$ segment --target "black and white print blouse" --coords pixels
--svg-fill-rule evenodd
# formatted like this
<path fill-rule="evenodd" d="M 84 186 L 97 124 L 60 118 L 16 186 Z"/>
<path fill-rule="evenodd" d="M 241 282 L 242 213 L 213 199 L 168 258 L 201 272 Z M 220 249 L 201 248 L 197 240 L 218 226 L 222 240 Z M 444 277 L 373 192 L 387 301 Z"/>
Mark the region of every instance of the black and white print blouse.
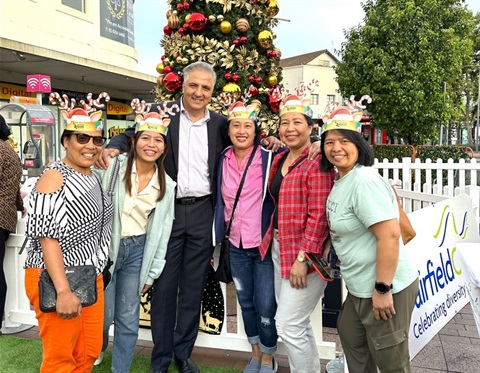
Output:
<path fill-rule="evenodd" d="M 107 262 L 112 227 L 113 207 L 110 198 L 102 192 L 100 183 L 94 174 L 90 176 L 78 172 L 68 166 L 61 161 L 57 161 L 45 170 L 58 170 L 63 176 L 63 186 L 58 190 L 51 193 L 39 193 L 34 186 L 30 197 L 27 222 L 27 235 L 29 239 L 28 253 L 25 265 L 26 268 L 45 268 L 44 260 L 39 238 L 51 238 L 58 239 L 63 256 L 64 266 L 72 266 L 92 264 L 96 267 L 97 275 L 101 273 Z"/>

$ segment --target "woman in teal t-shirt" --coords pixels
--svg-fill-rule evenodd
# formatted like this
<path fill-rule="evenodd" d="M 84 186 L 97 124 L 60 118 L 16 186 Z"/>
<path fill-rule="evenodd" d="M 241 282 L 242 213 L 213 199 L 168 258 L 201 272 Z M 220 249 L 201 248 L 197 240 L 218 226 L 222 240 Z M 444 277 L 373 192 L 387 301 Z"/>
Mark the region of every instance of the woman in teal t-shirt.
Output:
<path fill-rule="evenodd" d="M 378 367 L 382 372 L 410 372 L 410 361 L 408 343 L 409 326 L 418 288 L 417 271 L 407 260 L 403 247 L 399 242 L 400 230 L 398 219 L 398 208 L 393 190 L 372 166 L 374 161 L 373 153 L 367 143 L 356 129 L 355 121 L 350 113 L 345 113 L 346 108 L 339 108 L 331 114 L 331 119 L 322 135 L 321 150 L 322 155 L 321 168 L 326 171 L 336 167 L 338 175 L 327 202 L 327 215 L 332 243 L 339 258 L 342 275 L 348 290 L 348 294 L 338 318 L 337 327 L 350 372 L 376 372 Z"/>

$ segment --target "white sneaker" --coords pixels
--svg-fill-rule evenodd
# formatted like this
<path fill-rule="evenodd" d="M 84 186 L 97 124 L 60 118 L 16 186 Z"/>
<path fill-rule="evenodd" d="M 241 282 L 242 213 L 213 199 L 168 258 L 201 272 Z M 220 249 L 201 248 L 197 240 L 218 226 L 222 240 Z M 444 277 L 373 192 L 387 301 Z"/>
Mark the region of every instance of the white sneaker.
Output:
<path fill-rule="evenodd" d="M 97 366 L 101 364 L 103 360 L 104 354 L 103 350 L 101 353 L 94 363 L 94 366 Z"/>

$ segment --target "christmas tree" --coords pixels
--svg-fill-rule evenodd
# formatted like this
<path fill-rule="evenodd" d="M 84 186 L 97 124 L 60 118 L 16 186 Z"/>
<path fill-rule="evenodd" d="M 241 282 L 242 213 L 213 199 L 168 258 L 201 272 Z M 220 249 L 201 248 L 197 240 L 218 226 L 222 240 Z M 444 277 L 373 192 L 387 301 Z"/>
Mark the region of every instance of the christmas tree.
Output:
<path fill-rule="evenodd" d="M 166 15 L 168 24 L 163 28 L 164 33 L 161 43 L 165 53 L 157 67 L 158 74 L 156 95 L 157 102 L 171 101 L 181 97 L 182 78 L 181 73 L 184 67 L 192 62 L 203 61 L 210 63 L 218 74 L 210 108 L 216 112 L 226 114 L 226 110 L 233 101 L 258 99 L 262 104 L 259 124 L 266 136 L 277 132 L 279 106 L 281 98 L 281 68 L 279 64 L 281 53 L 279 49 L 274 47 L 273 41 L 276 37 L 272 30 L 279 21 L 273 17 L 279 12 L 279 3 L 275 0 L 192 0 L 186 1 L 166 0 L 170 7 Z"/>

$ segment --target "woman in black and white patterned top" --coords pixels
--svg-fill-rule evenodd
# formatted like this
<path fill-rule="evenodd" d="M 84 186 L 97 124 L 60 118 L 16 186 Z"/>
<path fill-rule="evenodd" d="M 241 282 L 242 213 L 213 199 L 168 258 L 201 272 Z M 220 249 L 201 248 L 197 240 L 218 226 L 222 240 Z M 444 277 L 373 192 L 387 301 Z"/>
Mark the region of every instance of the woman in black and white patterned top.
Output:
<path fill-rule="evenodd" d="M 104 307 L 104 300 L 102 272 L 107 262 L 113 211 L 110 199 L 104 194 L 96 177 L 92 174 L 91 167 L 100 155 L 104 141 L 98 119 L 102 112 L 97 112 L 90 115 L 82 109 L 74 109 L 73 115 L 64 117 L 68 122 L 60 140 L 66 151 L 66 157 L 54 163 L 43 172 L 32 192 L 30 199 L 27 223 L 27 235 L 30 241 L 26 263 L 25 284 L 27 296 L 34 307 L 38 321 L 43 351 L 40 372 L 90 372 L 101 349 Z M 65 266 L 95 265 L 97 277 L 97 301 L 91 306 L 83 307 L 77 297 L 71 290 L 65 274 Z M 38 281 L 40 272 L 47 269 L 57 292 L 56 312 L 43 313 L 39 307 Z"/>

